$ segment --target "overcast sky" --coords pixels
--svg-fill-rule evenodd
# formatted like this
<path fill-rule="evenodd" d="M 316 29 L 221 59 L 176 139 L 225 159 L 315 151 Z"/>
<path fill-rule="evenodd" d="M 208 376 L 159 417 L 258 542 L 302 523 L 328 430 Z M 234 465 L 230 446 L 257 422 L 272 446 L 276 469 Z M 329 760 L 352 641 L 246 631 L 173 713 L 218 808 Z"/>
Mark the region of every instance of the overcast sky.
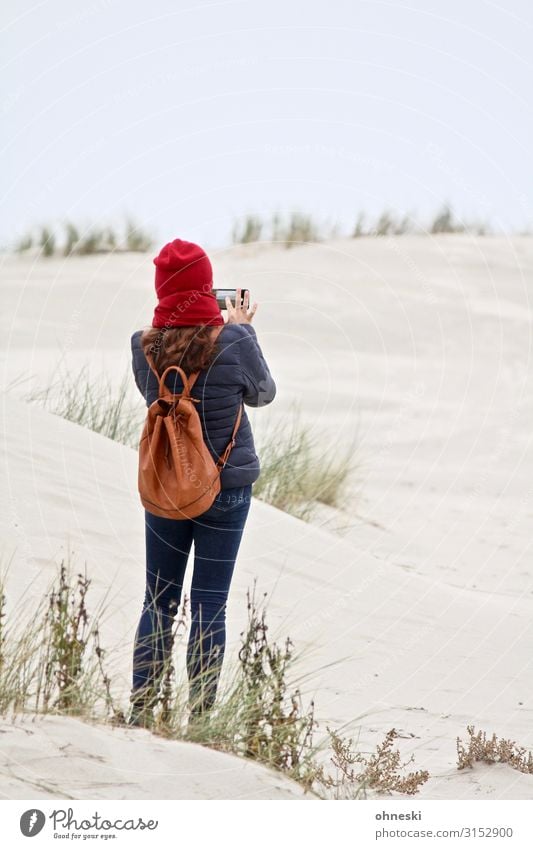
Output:
<path fill-rule="evenodd" d="M 174 0 L 102 0 L 95 2 L 4 0 L 1 86 L 4 134 L 2 149 L 3 198 L 0 240 L 3 245 L 44 221 L 58 226 L 67 217 L 82 224 L 119 222 L 129 212 L 163 243 L 178 236 L 214 247 L 226 245 L 236 216 L 305 210 L 350 232 L 360 209 L 375 217 L 385 207 L 426 220 L 447 200 L 459 216 L 489 219 L 497 231 L 533 226 L 531 195 L 533 6 L 529 0 L 389 0 L 229 0 L 223 3 Z"/>

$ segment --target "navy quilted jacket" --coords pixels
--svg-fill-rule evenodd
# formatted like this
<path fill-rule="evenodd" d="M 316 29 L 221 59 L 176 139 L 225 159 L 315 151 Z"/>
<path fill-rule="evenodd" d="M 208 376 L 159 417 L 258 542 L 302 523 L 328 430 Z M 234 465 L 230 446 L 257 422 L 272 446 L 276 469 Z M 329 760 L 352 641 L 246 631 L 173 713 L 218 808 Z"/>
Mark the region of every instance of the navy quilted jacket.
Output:
<path fill-rule="evenodd" d="M 229 323 L 224 325 L 217 338 L 216 344 L 219 351 L 208 369 L 201 370 L 192 389 L 192 396 L 202 401 L 196 407 L 201 420 L 204 439 L 215 462 L 223 452 L 230 440 L 241 401 L 251 407 L 262 407 L 272 402 L 276 393 L 276 387 L 258 342 L 255 328 L 250 324 Z M 236 442 L 230 453 L 227 463 L 221 473 L 221 489 L 244 486 L 257 480 L 260 473 L 260 462 L 255 450 L 251 424 L 244 408 L 236 437 Z M 156 378 L 149 366 L 141 345 L 142 330 L 137 330 L 131 337 L 132 365 L 135 382 L 148 407 L 158 396 L 158 386 Z M 176 371 L 171 371 L 164 382 L 171 392 L 178 393 L 184 389 L 180 374 Z"/>

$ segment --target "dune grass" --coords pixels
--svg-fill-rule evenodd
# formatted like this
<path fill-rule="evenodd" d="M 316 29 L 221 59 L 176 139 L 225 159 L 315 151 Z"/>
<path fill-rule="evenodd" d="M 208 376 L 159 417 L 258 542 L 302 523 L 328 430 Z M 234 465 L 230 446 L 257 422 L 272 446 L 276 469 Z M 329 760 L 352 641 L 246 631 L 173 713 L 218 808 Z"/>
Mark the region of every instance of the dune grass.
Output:
<path fill-rule="evenodd" d="M 187 623 L 187 598 L 183 599 L 179 615 L 175 617 L 166 661 L 160 667 L 151 710 L 152 720 L 145 724 L 154 734 L 169 739 L 184 739 L 264 764 L 295 780 L 321 798 L 364 798 L 367 787 L 412 794 L 425 777 L 416 773 L 402 779 L 398 753 L 390 752 L 394 729 L 388 734 L 377 754 L 369 758 L 351 753 L 340 736 L 327 729 L 333 745 L 331 763 L 345 772 L 341 782 L 317 760 L 328 744 L 328 738 L 317 746 L 312 739 L 318 728 L 312 700 L 306 701 L 295 681 L 295 652 L 290 637 L 278 644 L 270 639 L 266 616 L 266 594 L 257 603 L 255 586 L 247 594 L 247 619 L 236 655 L 225 660 L 225 674 L 220 680 L 215 706 L 191 724 L 186 682 L 176 674 L 176 644 L 185 639 Z M 0 715 L 13 719 L 20 714 L 49 714 L 73 716 L 83 720 L 119 726 L 127 725 L 127 712 L 115 689 L 108 665 L 114 661 L 101 646 L 99 621 L 106 610 L 105 598 L 92 615 L 87 600 L 91 582 L 86 571 L 75 573 L 70 551 L 67 560 L 62 560 L 58 573 L 30 617 L 16 606 L 6 615 L 6 571 L 0 575 Z M 364 768 L 358 777 L 343 768 L 355 758 Z"/>
<path fill-rule="evenodd" d="M 339 223 L 329 224 L 319 222 L 311 215 L 296 210 L 285 216 L 278 212 L 264 218 L 257 214 L 248 214 L 235 222 L 231 234 L 232 244 L 244 244 L 264 242 L 271 242 L 287 248 L 337 238 L 342 235 Z M 449 233 L 467 233 L 479 235 L 487 235 L 491 233 L 491 227 L 487 222 L 476 220 L 460 220 L 456 218 L 449 203 L 444 203 L 427 223 L 419 222 L 414 214 L 402 213 L 386 208 L 372 219 L 363 211 L 358 212 L 353 228 L 346 235 L 353 238 L 368 237 L 400 236 L 405 234 L 430 235 Z"/>
<path fill-rule="evenodd" d="M 52 230 L 48 226 L 43 226 L 40 231 L 38 243 L 40 248 L 40 252 L 43 257 L 49 257 L 54 255 L 56 247 L 56 237 Z"/>
<path fill-rule="evenodd" d="M 311 424 L 301 424 L 301 410 L 294 404 L 291 414 L 274 424 L 258 429 L 255 441 L 261 465 L 261 473 L 254 485 L 254 496 L 305 521 L 311 518 L 318 503 L 341 509 L 348 494 L 350 485 L 358 468 L 358 437 L 355 433 L 351 441 L 339 448 L 326 434 L 318 432 Z"/>
<path fill-rule="evenodd" d="M 259 214 L 248 214 L 239 219 L 234 223 L 231 233 L 231 243 L 236 244 L 244 244 L 264 242 L 273 242 L 287 248 L 307 243 L 320 241 L 326 238 L 334 238 L 337 233 L 337 225 L 327 227 L 324 223 L 320 224 L 309 214 L 294 209 L 292 212 L 285 216 L 278 212 L 274 213 L 269 219 L 263 219 Z"/>
<path fill-rule="evenodd" d="M 247 244 L 260 241 L 264 226 L 264 223 L 259 216 L 253 215 L 246 215 L 242 221 L 239 220 L 234 223 L 231 237 L 233 243 Z"/>
<path fill-rule="evenodd" d="M 129 368 L 125 373 L 117 389 L 105 374 L 92 378 L 87 363 L 75 374 L 60 363 L 54 370 L 55 378 L 43 388 L 31 390 L 25 396 L 26 401 L 40 405 L 49 412 L 90 429 L 122 444 L 137 448 L 145 415 L 145 408 L 138 404 L 131 387 L 132 377 Z"/>
<path fill-rule="evenodd" d="M 43 225 L 34 232 L 28 232 L 14 243 L 14 251 L 20 254 L 30 251 L 34 247 L 38 247 L 38 255 L 42 257 L 52 257 L 61 255 L 65 257 L 84 256 L 99 254 L 129 252 L 148 252 L 153 245 L 153 235 L 127 215 L 122 228 L 110 225 L 83 225 L 67 220 L 60 226 Z M 63 230 L 62 239 L 59 233 Z"/>
<path fill-rule="evenodd" d="M 261 465 L 261 475 L 254 484 L 253 496 L 305 521 L 310 521 L 318 504 L 341 508 L 348 495 L 350 485 L 358 466 L 357 435 L 342 449 L 332 443 L 327 434 L 318 432 L 310 425 L 302 425 L 300 409 L 295 406 L 286 419 L 275 425 L 257 430 L 256 445 Z M 137 450 L 146 412 L 144 403 L 132 385 L 131 371 L 127 369 L 118 388 L 114 388 L 105 374 L 91 378 L 88 366 L 84 366 L 75 374 L 60 364 L 54 369 L 55 379 L 42 389 L 29 391 L 25 397 L 28 402 L 40 404 L 48 411 Z"/>
<path fill-rule="evenodd" d="M 119 250 L 119 237 L 112 227 L 97 228 L 93 227 L 83 232 L 73 223 L 67 221 L 64 226 L 65 228 L 65 236 L 63 246 L 63 252 L 64 256 L 71 256 L 75 255 L 82 256 L 105 253 L 111 253 Z"/>
<path fill-rule="evenodd" d="M 13 244 L 14 251 L 21 254 L 37 248 L 39 257 L 51 257 L 61 255 L 67 257 L 130 251 L 145 253 L 154 246 L 154 238 L 142 225 L 136 224 L 131 217 L 126 217 L 122 230 L 115 226 L 102 224 L 82 225 L 67 220 L 59 227 L 44 225 L 19 237 Z M 256 213 L 247 213 L 234 220 L 229 237 L 229 244 L 248 244 L 273 243 L 288 248 L 343 237 L 342 228 L 338 222 L 329 223 L 301 210 L 295 209 L 285 214 L 278 211 L 266 216 Z M 426 223 L 418 220 L 414 213 L 399 213 L 387 208 L 372 218 L 362 210 L 356 213 L 354 226 L 345 233 L 346 238 L 397 236 L 406 234 L 435 235 L 448 233 L 461 234 L 489 235 L 494 231 L 489 223 L 480 219 L 460 220 L 455 216 L 449 203 L 445 202 Z M 531 235 L 530 230 L 520 231 L 519 235 Z M 62 226 L 63 238 L 59 233 Z"/>

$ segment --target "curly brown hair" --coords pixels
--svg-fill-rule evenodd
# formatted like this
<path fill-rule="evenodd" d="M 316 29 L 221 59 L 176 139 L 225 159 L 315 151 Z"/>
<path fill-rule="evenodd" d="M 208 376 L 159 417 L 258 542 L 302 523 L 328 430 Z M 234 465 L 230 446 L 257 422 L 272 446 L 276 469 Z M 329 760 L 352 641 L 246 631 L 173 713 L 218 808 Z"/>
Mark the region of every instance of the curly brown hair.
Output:
<path fill-rule="evenodd" d="M 217 340 L 213 338 L 212 327 L 207 325 L 168 327 L 159 328 L 149 327 L 144 330 L 141 337 L 141 344 L 145 353 L 151 354 L 156 369 L 160 376 L 168 365 L 179 365 L 187 375 L 199 370 L 206 368 L 211 364 L 218 352 Z"/>

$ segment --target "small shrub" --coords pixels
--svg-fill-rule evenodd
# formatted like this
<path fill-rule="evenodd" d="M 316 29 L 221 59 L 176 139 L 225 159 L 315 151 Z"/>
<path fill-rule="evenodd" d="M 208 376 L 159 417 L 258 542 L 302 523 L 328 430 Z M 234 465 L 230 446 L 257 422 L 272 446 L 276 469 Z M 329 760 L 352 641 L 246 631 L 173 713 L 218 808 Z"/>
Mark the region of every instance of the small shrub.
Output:
<path fill-rule="evenodd" d="M 2 615 L 0 641 L 0 713 L 32 711 L 38 713 L 57 713 L 89 717 L 103 702 L 116 721 L 123 721 L 123 714 L 116 707 L 110 691 L 110 680 L 103 668 L 104 652 L 99 643 L 98 611 L 91 626 L 86 604 L 86 597 L 90 582 L 85 574 L 78 573 L 76 581 L 73 577 L 70 560 L 66 563 L 62 560 L 59 572 L 47 594 L 29 619 L 11 614 L 9 621 Z M 3 578 L 0 582 L 0 609 L 5 613 L 5 591 Z"/>
<path fill-rule="evenodd" d="M 241 634 L 242 644 L 239 652 L 240 670 L 242 678 L 242 702 L 245 706 L 242 729 L 242 740 L 246 756 L 269 764 L 295 775 L 302 765 L 302 755 L 309 747 L 315 725 L 313 701 L 307 711 L 303 711 L 299 690 L 289 693 L 287 677 L 293 658 L 293 645 L 290 638 L 286 638 L 283 648 L 269 641 L 264 606 L 260 613 L 256 605 L 254 595 L 247 592 L 248 628 Z"/>
<path fill-rule="evenodd" d="M 255 588 L 247 593 L 248 620 L 246 629 L 242 633 L 237 665 L 228 670 L 226 687 L 220 684 L 215 708 L 206 715 L 198 717 L 188 729 L 185 736 L 203 744 L 263 763 L 283 772 L 309 788 L 315 776 L 314 752 L 312 738 L 316 725 L 313 701 L 305 708 L 299 688 L 290 687 L 289 676 L 295 661 L 294 647 L 290 639 L 286 639 L 282 646 L 270 641 L 265 616 L 265 593 L 262 606 L 255 603 Z"/>
<path fill-rule="evenodd" d="M 473 768 L 476 761 L 490 764 L 497 763 L 505 763 L 517 770 L 524 773 L 533 774 L 533 754 L 522 747 L 517 747 L 516 742 L 502 738 L 499 741 L 495 733 L 491 739 L 487 740 L 486 733 L 481 731 L 475 734 L 475 727 L 470 724 L 467 728 L 469 738 L 467 747 L 457 736 L 458 769 Z"/>
<path fill-rule="evenodd" d="M 401 763 L 399 751 L 391 749 L 398 734 L 394 728 L 387 733 L 383 742 L 377 746 L 376 752 L 367 757 L 353 750 L 353 740 L 343 738 L 334 731 L 328 728 L 333 754 L 330 760 L 336 770 L 336 777 L 329 776 L 322 766 L 317 772 L 315 780 L 327 790 L 333 790 L 335 798 L 353 799 L 365 797 L 367 788 L 383 793 L 397 792 L 409 795 L 417 794 L 420 786 L 428 780 L 430 774 L 425 770 L 418 770 L 403 776 L 399 773 L 414 760 L 413 756 L 405 763 Z M 357 771 L 356 764 L 363 767 Z"/>
<path fill-rule="evenodd" d="M 48 609 L 45 617 L 43 640 L 45 648 L 45 661 L 42 667 L 43 678 L 42 687 L 43 710 L 46 712 L 55 707 L 61 712 L 73 711 L 81 702 L 80 680 L 82 675 L 82 661 L 86 652 L 88 637 L 88 615 L 85 603 L 85 599 L 89 583 L 87 577 L 81 574 L 77 574 L 77 587 L 72 588 L 67 578 L 64 560 L 61 564 L 58 586 L 50 592 Z M 57 690 L 57 700 L 52 704 L 51 696 Z"/>

